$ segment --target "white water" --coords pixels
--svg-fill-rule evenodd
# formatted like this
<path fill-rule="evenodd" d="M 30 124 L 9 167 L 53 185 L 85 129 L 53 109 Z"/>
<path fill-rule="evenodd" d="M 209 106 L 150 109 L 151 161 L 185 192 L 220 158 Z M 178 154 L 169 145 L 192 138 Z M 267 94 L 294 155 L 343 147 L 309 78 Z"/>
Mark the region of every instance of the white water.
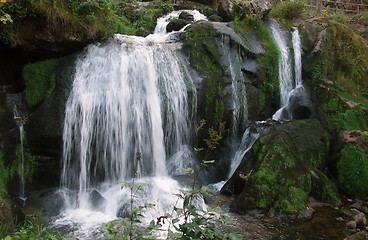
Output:
<path fill-rule="evenodd" d="M 63 164 L 61 182 L 61 190 L 66 202 L 65 211 L 52 223 L 56 226 L 76 229 L 71 236 L 79 238 L 95 238 L 100 224 L 122 216 L 131 197 L 126 189 L 120 190 L 120 181 L 130 181 L 134 177 L 150 185 L 135 200 L 135 207 L 148 201 L 157 207 L 146 214 L 147 222 L 163 213 L 171 211 L 177 200 L 173 194 L 181 188 L 169 175 L 180 174 L 174 171 L 183 165 L 193 167 L 194 163 L 191 152 L 191 132 L 196 103 L 196 88 L 187 68 L 188 64 L 178 50 L 181 45 L 174 43 L 166 43 L 164 39 L 169 39 L 174 33 L 166 34 L 164 30 L 171 15 L 159 20 L 154 34 L 145 38 L 117 35 L 107 43 L 90 45 L 77 64 L 73 86 L 66 106 L 63 139 Z M 189 157 L 178 162 L 176 156 L 183 154 Z M 192 96 L 189 100 L 188 92 L 193 92 Z M 201 16 L 196 10 L 194 16 Z"/>
<path fill-rule="evenodd" d="M 24 177 L 25 173 L 24 167 L 25 163 L 24 152 L 24 125 L 25 119 L 22 118 L 20 113 L 15 103 L 14 103 L 13 119 L 16 123 L 18 125 L 20 141 L 20 147 L 19 152 L 20 150 L 20 156 L 21 160 L 19 168 L 19 199 L 23 201 L 23 205 L 24 204 L 26 200 L 25 191 L 25 181 Z"/>
<path fill-rule="evenodd" d="M 22 123 L 19 127 L 20 139 L 20 150 L 21 154 L 20 179 L 20 197 L 18 197 L 24 201 L 25 199 L 25 191 L 24 170 L 24 163 L 25 159 L 24 158 L 24 146 L 23 142 L 24 130 L 23 124 Z"/>
<path fill-rule="evenodd" d="M 292 120 L 292 115 L 291 111 L 290 106 L 292 99 L 296 97 L 303 98 L 304 102 L 307 98 L 307 94 L 304 88 L 302 78 L 302 69 L 301 46 L 299 31 L 296 27 L 292 29 L 291 40 L 292 46 L 288 46 L 289 40 L 288 32 L 282 29 L 282 27 L 278 24 L 276 20 L 271 20 L 269 26 L 274 40 L 280 52 L 279 67 L 279 77 L 280 99 L 280 107 L 278 111 L 271 117 L 275 120 L 283 121 Z M 292 48 L 293 51 L 289 50 Z"/>

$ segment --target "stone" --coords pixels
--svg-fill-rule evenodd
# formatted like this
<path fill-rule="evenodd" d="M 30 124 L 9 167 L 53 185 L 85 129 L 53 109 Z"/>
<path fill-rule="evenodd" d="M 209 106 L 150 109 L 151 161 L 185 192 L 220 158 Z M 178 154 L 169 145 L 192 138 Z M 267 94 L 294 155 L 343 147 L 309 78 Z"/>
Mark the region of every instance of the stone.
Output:
<path fill-rule="evenodd" d="M 194 16 L 188 12 L 184 11 L 182 11 L 179 16 L 179 19 L 182 19 L 187 21 L 188 22 L 193 22 L 194 20 Z"/>
<path fill-rule="evenodd" d="M 234 3 L 230 0 L 220 0 L 218 8 L 218 13 L 221 18 L 225 21 L 231 21 L 233 20 L 235 16 L 234 7 Z"/>
<path fill-rule="evenodd" d="M 89 198 L 89 199 L 92 204 L 95 208 L 100 209 L 102 208 L 106 201 L 106 199 L 96 190 L 94 190 L 90 193 Z"/>
<path fill-rule="evenodd" d="M 364 227 L 366 224 L 365 225 L 366 221 L 367 221 L 364 213 L 360 212 L 360 213 L 354 216 L 353 219 L 356 223 L 357 227 Z"/>
<path fill-rule="evenodd" d="M 172 19 L 166 27 L 166 30 L 167 32 L 178 31 L 188 24 L 188 21 L 183 19 L 173 19 L 173 21 Z"/>
<path fill-rule="evenodd" d="M 350 229 L 354 229 L 358 226 L 357 225 L 355 221 L 350 221 L 346 223 L 346 227 Z"/>

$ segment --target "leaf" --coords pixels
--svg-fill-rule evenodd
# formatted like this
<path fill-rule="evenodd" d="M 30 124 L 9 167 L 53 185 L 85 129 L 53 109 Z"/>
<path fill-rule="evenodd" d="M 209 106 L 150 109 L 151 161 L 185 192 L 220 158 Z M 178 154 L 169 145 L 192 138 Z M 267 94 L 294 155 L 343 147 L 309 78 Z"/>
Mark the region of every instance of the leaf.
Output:
<path fill-rule="evenodd" d="M 197 153 L 204 150 L 204 148 L 194 148 L 195 152 Z"/>
<path fill-rule="evenodd" d="M 202 163 L 205 164 L 214 164 L 215 162 L 215 160 L 203 160 Z"/>

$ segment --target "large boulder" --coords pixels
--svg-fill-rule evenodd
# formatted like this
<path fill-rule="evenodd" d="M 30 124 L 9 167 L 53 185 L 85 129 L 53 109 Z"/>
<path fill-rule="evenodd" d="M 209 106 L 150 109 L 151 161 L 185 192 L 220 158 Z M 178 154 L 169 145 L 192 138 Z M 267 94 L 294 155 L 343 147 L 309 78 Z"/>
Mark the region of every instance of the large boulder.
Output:
<path fill-rule="evenodd" d="M 296 213 L 306 208 L 307 198 L 311 195 L 324 200 L 338 200 L 336 189 L 333 184 L 325 175 L 322 170 L 326 164 L 325 160 L 329 151 L 329 136 L 316 119 L 294 121 L 281 124 L 279 123 L 273 125 L 266 130 L 267 134 L 259 138 L 245 155 L 241 163 L 234 174 L 224 186 L 221 191 L 223 194 L 236 195 L 235 199 L 231 205 L 231 210 L 241 212 L 257 208 L 264 209 L 268 209 L 272 208 L 287 213 Z"/>
<path fill-rule="evenodd" d="M 346 193 L 351 196 L 364 196 L 368 194 L 368 134 L 366 131 L 358 130 L 350 130 L 348 131 L 342 131 L 339 135 L 338 139 L 335 145 L 333 159 L 335 167 L 336 175 L 339 183 L 339 187 Z"/>

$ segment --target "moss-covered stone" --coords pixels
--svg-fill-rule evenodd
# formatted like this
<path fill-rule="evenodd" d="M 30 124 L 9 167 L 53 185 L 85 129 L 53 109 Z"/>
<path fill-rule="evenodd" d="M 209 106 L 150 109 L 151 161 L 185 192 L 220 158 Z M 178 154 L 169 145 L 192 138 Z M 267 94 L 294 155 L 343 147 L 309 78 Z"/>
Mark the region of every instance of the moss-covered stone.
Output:
<path fill-rule="evenodd" d="M 217 45 L 214 36 L 214 30 L 210 23 L 204 22 L 200 22 L 193 24 L 187 28 L 184 37 L 183 51 L 188 55 L 191 66 L 196 69 L 199 74 L 203 78 L 201 90 L 199 94 L 199 101 L 204 104 L 199 104 L 200 108 L 198 112 L 199 116 L 199 119 L 206 119 L 208 123 L 208 126 L 216 126 L 222 122 L 224 113 L 224 105 L 222 97 L 223 83 L 222 81 L 223 77 L 223 70 L 220 63 L 220 57 L 217 49 Z"/>
<path fill-rule="evenodd" d="M 270 132 L 257 140 L 254 144 L 251 150 L 247 152 L 242 162 L 232 177 L 224 187 L 221 192 L 239 195 L 231 205 L 231 209 L 235 211 L 244 211 L 255 208 L 266 209 L 273 208 L 286 213 L 296 213 L 305 208 L 308 197 L 312 195 L 320 199 L 331 201 L 332 200 L 338 201 L 338 194 L 334 185 L 323 173 L 320 169 L 324 169 L 330 146 L 328 134 L 317 120 L 299 120 L 276 125 L 269 127 Z"/>
<path fill-rule="evenodd" d="M 289 213 L 295 213 L 304 209 L 310 191 L 311 183 L 310 176 L 304 167 L 301 163 L 301 159 L 294 152 L 295 147 L 290 137 L 284 132 L 278 132 L 274 131 L 267 135 L 260 138 L 258 143 L 254 145 L 254 150 L 257 156 L 257 158 L 253 172 L 246 184 L 246 189 L 232 205 L 232 208 L 242 209 L 244 206 L 246 209 L 261 208 L 274 208 Z"/>
<path fill-rule="evenodd" d="M 344 191 L 350 195 L 355 196 L 366 196 L 368 193 L 368 151 L 361 146 L 349 145 L 348 144 L 343 146 L 339 154 L 337 165 L 337 173 L 338 179 L 340 186 Z"/>
<path fill-rule="evenodd" d="M 58 59 L 54 59 L 30 64 L 24 67 L 23 75 L 26 83 L 25 98 L 29 106 L 29 107 L 33 107 L 49 97 L 55 88 L 55 84 L 56 71 L 58 67 L 63 59 L 62 58 Z"/>

